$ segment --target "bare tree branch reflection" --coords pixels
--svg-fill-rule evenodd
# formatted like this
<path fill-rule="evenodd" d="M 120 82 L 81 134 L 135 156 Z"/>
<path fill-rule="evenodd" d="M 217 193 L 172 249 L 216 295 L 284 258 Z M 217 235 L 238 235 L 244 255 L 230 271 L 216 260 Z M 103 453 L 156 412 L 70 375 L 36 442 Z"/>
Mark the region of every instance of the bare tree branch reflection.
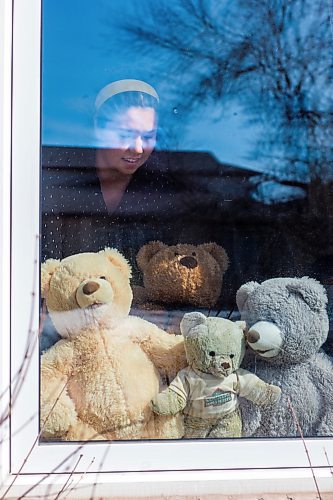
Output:
<path fill-rule="evenodd" d="M 232 2 L 216 0 L 179 0 L 175 2 L 149 2 L 141 16 L 142 9 L 134 8 L 135 15 L 122 23 L 123 30 L 135 44 L 136 49 L 150 58 L 154 71 L 158 68 L 171 95 L 178 99 L 177 108 L 187 117 L 202 104 L 212 103 L 221 108 L 235 99 L 241 103 L 243 110 L 249 118 L 249 122 L 263 125 L 264 132 L 253 149 L 253 157 L 264 156 L 276 172 L 291 176 L 308 176 L 310 180 L 325 179 L 332 174 L 332 38 L 329 7 L 326 0 L 236 0 Z"/>

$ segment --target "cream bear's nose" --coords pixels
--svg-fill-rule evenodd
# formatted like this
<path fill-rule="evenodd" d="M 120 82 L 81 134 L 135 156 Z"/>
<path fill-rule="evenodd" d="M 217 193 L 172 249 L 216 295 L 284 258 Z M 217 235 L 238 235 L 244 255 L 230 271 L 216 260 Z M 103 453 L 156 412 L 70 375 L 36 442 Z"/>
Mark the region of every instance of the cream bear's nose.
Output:
<path fill-rule="evenodd" d="M 86 295 L 90 295 L 97 291 L 100 287 L 98 283 L 91 281 L 86 283 L 85 284 L 82 289 L 83 293 Z"/>
<path fill-rule="evenodd" d="M 226 362 L 225 362 L 221 364 L 222 368 L 227 369 L 231 368 L 230 367 L 230 364 Z"/>

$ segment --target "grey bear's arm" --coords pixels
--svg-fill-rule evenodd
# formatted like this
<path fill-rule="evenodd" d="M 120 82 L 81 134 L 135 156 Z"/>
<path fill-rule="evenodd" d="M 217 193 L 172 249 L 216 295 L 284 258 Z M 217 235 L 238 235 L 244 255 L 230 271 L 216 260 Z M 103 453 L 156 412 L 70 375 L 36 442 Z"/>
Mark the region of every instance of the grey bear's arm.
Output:
<path fill-rule="evenodd" d="M 260 407 L 251 401 L 245 398 L 241 397 L 239 399 L 239 406 L 241 414 L 243 425 L 242 433 L 243 437 L 249 437 L 253 435 L 261 425 L 262 413 Z"/>
<path fill-rule="evenodd" d="M 319 352 L 314 359 L 314 362 L 309 366 L 308 370 L 309 378 L 313 386 L 313 394 L 320 393 L 320 412 L 317 417 L 316 426 L 313 430 L 314 435 L 323 436 L 332 436 L 333 432 L 333 414 L 332 410 L 333 394 L 333 359 L 323 352 Z"/>
<path fill-rule="evenodd" d="M 186 399 L 178 394 L 169 387 L 162 392 L 157 395 L 151 402 L 152 408 L 155 413 L 162 415 L 174 415 L 181 411 L 185 408 L 186 404 Z"/>

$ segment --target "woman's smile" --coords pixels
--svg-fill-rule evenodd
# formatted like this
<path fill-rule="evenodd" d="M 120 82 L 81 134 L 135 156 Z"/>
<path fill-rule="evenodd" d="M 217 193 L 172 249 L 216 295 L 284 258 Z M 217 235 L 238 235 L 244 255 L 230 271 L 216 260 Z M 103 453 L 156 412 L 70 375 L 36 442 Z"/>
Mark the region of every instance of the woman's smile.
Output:
<path fill-rule="evenodd" d="M 141 158 L 141 156 L 137 157 L 124 157 L 121 159 L 129 163 L 134 164 L 138 163 Z"/>

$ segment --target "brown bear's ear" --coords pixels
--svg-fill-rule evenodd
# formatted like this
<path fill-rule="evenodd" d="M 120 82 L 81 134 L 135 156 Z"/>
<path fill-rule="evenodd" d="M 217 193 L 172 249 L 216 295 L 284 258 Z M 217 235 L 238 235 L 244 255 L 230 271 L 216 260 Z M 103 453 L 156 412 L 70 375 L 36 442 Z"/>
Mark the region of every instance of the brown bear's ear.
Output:
<path fill-rule="evenodd" d="M 140 271 L 144 271 L 147 265 L 153 256 L 163 248 L 165 248 L 168 246 L 163 243 L 159 241 L 152 241 L 142 246 L 137 255 L 136 259 L 138 267 Z"/>
<path fill-rule="evenodd" d="M 211 243 L 207 243 L 199 245 L 199 248 L 202 248 L 212 255 L 218 263 L 220 267 L 222 272 L 224 272 L 228 269 L 229 265 L 229 259 L 227 254 L 223 247 L 222 247 L 214 242 L 209 242 Z"/>
<path fill-rule="evenodd" d="M 129 263 L 125 257 L 117 250 L 112 248 L 105 248 L 105 249 L 98 252 L 99 254 L 103 255 L 117 268 L 123 273 L 124 273 L 127 278 L 131 278 L 132 274 L 131 267 Z"/>
<path fill-rule="evenodd" d="M 52 259 L 48 259 L 48 260 L 41 264 L 41 297 L 45 299 L 48 292 L 50 283 L 52 276 L 56 270 L 59 266 L 60 262 L 60 260 Z"/>

